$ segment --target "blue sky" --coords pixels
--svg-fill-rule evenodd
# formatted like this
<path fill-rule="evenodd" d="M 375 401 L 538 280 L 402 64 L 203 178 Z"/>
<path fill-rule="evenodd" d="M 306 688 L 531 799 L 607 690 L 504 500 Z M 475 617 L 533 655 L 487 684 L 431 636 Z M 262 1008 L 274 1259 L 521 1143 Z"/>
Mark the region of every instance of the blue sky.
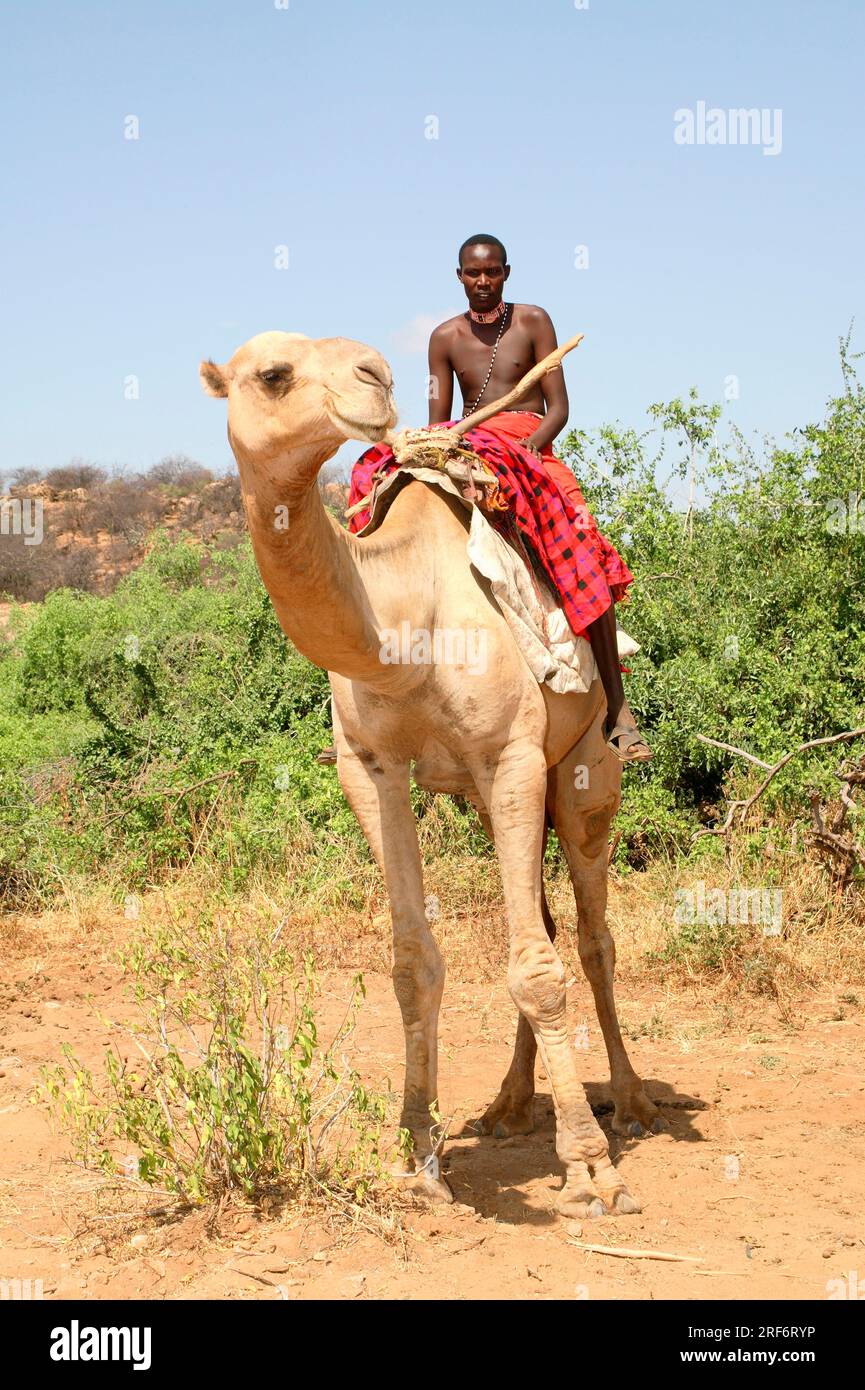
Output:
<path fill-rule="evenodd" d="M 506 242 L 513 269 L 507 297 L 546 306 L 562 338 L 583 330 L 586 342 L 567 361 L 572 423 L 588 429 L 610 419 L 641 427 L 647 404 L 698 388 L 706 399 L 721 399 L 732 375 L 740 392 L 724 414 L 745 429 L 779 434 L 818 415 L 838 383 L 836 340 L 857 316 L 854 346 L 863 347 L 862 63 L 865 9 L 857 0 L 727 0 L 727 4 L 633 0 L 500 0 L 486 7 L 457 0 L 288 0 L 189 0 L 38 5 L 2 4 L 2 151 L 7 210 L 1 227 L 4 421 L 0 474 L 20 466 L 53 467 L 75 457 L 137 469 L 181 451 L 220 471 L 229 463 L 224 406 L 201 395 L 196 370 L 202 355 L 224 360 L 250 335 L 268 328 L 359 338 L 380 348 L 394 368 L 403 425 L 425 423 L 426 326 L 463 303 L 454 272 L 457 245 L 471 231 L 492 231 Z M 743 107 L 782 111 L 780 154 L 765 154 L 759 145 L 678 145 L 673 112 L 702 102 L 722 110 Z M 274 267 L 274 247 L 288 246 L 289 269 Z M 138 117 L 139 139 L 123 138 L 128 116 Z M 141 398 L 125 400 L 124 382 L 134 375 Z M 577 245 L 588 249 L 588 269 L 574 266 Z"/>

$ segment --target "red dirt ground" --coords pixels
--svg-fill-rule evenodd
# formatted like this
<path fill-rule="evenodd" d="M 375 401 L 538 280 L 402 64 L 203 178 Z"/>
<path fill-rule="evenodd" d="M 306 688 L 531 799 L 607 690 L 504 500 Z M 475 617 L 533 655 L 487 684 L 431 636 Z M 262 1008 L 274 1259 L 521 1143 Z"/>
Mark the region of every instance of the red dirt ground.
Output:
<path fill-rule="evenodd" d="M 612 1139 L 614 1156 L 644 1212 L 575 1226 L 557 1219 L 552 1205 L 562 1177 L 555 1153 L 549 1083 L 540 1078 L 533 1135 L 500 1141 L 476 1135 L 470 1127 L 495 1094 L 508 1064 L 516 1019 L 504 985 L 447 983 L 442 1012 L 441 1112 L 454 1118 L 443 1165 L 456 1197 L 454 1206 L 404 1212 L 401 1235 L 394 1241 L 311 1214 L 235 1212 L 209 1237 L 201 1214 L 173 1218 L 153 1195 L 106 1193 L 102 1179 L 69 1163 L 67 1142 L 51 1132 L 43 1108 L 28 1103 L 41 1063 L 58 1060 L 64 1040 L 97 1072 L 108 1035 L 93 1009 L 116 1019 L 128 1014 L 119 968 L 110 962 L 109 943 L 95 938 L 86 946 L 46 946 L 37 963 L 5 962 L 0 998 L 0 1279 L 42 1279 L 45 1298 L 167 1298 L 826 1299 L 828 1281 L 865 1277 L 865 1082 L 862 1065 L 865 1024 L 856 996 L 806 999 L 794 1028 L 782 1023 L 773 1004 L 750 1001 L 731 1026 L 704 994 L 619 984 L 619 998 L 632 1057 L 669 1124 L 667 1133 L 639 1141 Z M 355 1064 L 371 1084 L 401 1084 L 402 1032 L 389 977 L 366 975 L 368 994 L 356 1031 Z M 590 1046 L 578 1054 L 590 1099 L 609 1133 L 606 1060 L 583 978 L 568 989 L 573 1026 L 588 1021 Z M 695 1256 L 699 1263 L 670 1263 L 585 1252 L 572 1240 Z M 331 972 L 323 979 L 323 1020 L 340 1019 L 349 993 L 349 972 Z"/>

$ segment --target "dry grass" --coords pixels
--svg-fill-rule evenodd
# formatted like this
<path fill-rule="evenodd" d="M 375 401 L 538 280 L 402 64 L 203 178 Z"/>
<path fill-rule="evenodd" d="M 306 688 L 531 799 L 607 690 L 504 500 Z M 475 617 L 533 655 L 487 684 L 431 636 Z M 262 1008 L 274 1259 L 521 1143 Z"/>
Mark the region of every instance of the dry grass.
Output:
<path fill-rule="evenodd" d="M 840 891 L 823 865 L 800 846 L 789 825 L 775 825 L 758 835 L 739 835 L 725 858 L 719 841 L 703 841 L 690 857 L 656 858 L 645 871 L 610 870 L 608 920 L 617 945 L 617 974 L 622 983 L 662 983 L 708 987 L 715 995 L 771 996 L 789 1014 L 797 997 L 817 989 L 865 985 L 865 894 L 859 884 Z M 135 927 L 128 906 L 154 924 L 176 910 L 192 912 L 221 898 L 238 912 L 285 921 L 284 940 L 314 952 L 319 968 L 390 972 L 390 914 L 380 877 L 365 847 L 335 839 L 324 855 L 312 834 L 301 827 L 285 848 L 282 873 L 259 876 L 238 897 L 222 886 L 213 865 L 193 860 L 169 883 L 131 900 L 119 882 L 64 879 L 59 909 L 0 916 L 0 958 L 37 962 L 53 946 L 100 942 L 106 954 Z M 508 945 L 499 869 L 494 856 L 453 853 L 453 843 L 466 832 L 451 799 L 438 797 L 418 822 L 429 915 L 453 980 L 472 982 L 500 979 L 506 968 Z M 761 923 L 684 927 L 676 921 L 677 893 L 701 884 L 708 899 L 712 889 L 780 890 L 783 899 L 780 934 L 766 934 Z M 579 975 L 573 892 L 562 862 L 544 871 L 548 901 L 560 929 L 556 942 L 571 975 Z"/>
<path fill-rule="evenodd" d="M 822 865 L 792 854 L 757 862 L 744 840 L 728 862 L 716 856 L 654 864 L 643 872 L 610 873 L 608 920 L 617 944 L 617 977 L 625 983 L 659 982 L 711 986 L 712 991 L 772 996 L 785 1013 L 803 991 L 865 984 L 865 904 L 861 890 L 835 891 Z M 254 883 L 234 905 L 240 911 L 286 921 L 286 936 L 297 948 L 311 948 L 321 969 L 391 970 L 389 908 L 375 867 L 361 855 L 349 850 L 338 875 L 328 874 L 310 888 L 308 845 L 292 846 L 296 867 L 306 866 L 305 891 L 298 892 L 299 872 Z M 471 982 L 501 978 L 507 962 L 507 933 L 498 867 L 492 858 L 430 856 L 432 846 L 439 850 L 443 827 L 429 816 L 422 830 L 426 860 L 425 885 L 434 931 L 447 959 L 450 979 Z M 117 891 L 67 883 L 63 908 L 37 915 L 8 915 L 0 929 L 0 957 L 38 960 L 49 946 L 87 941 L 122 939 L 135 923 L 125 920 Z M 706 891 L 767 886 L 782 892 L 783 911 L 780 935 L 767 935 L 759 922 L 683 929 L 676 921 L 677 891 L 703 884 Z M 140 897 L 139 912 L 150 921 L 159 921 L 178 908 L 191 912 L 214 899 L 213 875 L 195 865 L 174 882 Z M 564 869 L 547 866 L 546 883 L 551 910 L 561 929 L 556 943 L 572 975 L 579 973 L 573 894 Z"/>

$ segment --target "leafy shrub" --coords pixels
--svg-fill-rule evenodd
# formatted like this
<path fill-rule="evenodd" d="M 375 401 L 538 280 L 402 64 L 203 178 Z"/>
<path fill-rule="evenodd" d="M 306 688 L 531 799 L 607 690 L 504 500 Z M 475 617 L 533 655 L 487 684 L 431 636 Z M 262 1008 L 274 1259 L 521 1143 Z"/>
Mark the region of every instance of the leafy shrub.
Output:
<path fill-rule="evenodd" d="M 651 408 L 663 427 L 658 448 L 650 449 L 647 437 L 608 426 L 593 439 L 577 431 L 567 437 L 565 455 L 584 482 L 589 504 L 636 574 L 632 598 L 620 618 L 643 650 L 629 659 L 628 699 L 653 746 L 653 762 L 628 774 L 625 800 L 637 805 L 642 788 L 652 787 L 654 805 L 668 804 L 668 829 L 679 810 L 695 825 L 717 820 L 727 798 L 757 786 L 753 764 L 698 741 L 698 734 L 736 746 L 770 764 L 805 741 L 865 724 L 865 624 L 862 620 L 865 565 L 865 397 L 845 340 L 841 346 L 843 393 L 829 404 L 827 418 L 758 455 L 735 429 L 727 452 L 714 443 L 712 413 L 695 398 Z M 834 771 L 846 749 L 839 745 L 793 760 L 773 782 L 760 805 L 761 813 L 804 808 L 811 785 L 826 793 L 838 789 Z M 698 445 L 695 480 L 707 493 L 688 520 L 668 494 L 671 483 L 688 475 L 693 441 Z M 682 451 L 669 460 L 678 438 Z"/>
<path fill-rule="evenodd" d="M 315 1006 L 317 979 L 312 956 L 297 963 L 267 923 L 243 929 L 226 917 L 204 915 L 191 923 L 178 918 L 140 938 L 124 955 L 140 1017 L 130 1036 L 137 1051 L 131 1062 L 114 1046 L 105 1053 L 105 1083 L 98 1082 L 67 1045 L 64 1063 L 42 1070 L 42 1084 L 33 1099 L 46 1101 L 72 1137 L 76 1156 L 111 1173 L 121 1171 L 191 1202 L 217 1201 L 236 1191 L 255 1199 L 278 1184 L 290 1195 L 338 1196 L 362 1203 L 382 1171 L 378 1145 L 388 1102 L 365 1088 L 344 1054 L 365 992 L 361 976 L 355 977 L 344 1017 L 328 1043 L 322 1044 Z M 123 1147 L 131 1144 L 136 1153 L 122 1160 Z"/>
<path fill-rule="evenodd" d="M 315 763 L 318 750 L 331 740 L 328 680 L 285 641 L 246 541 L 231 549 L 162 531 L 141 565 L 104 598 L 60 589 L 30 611 L 9 642 L 0 643 L 0 751 L 7 747 L 11 812 L 0 828 L 0 853 L 11 899 L 42 904 L 70 872 L 108 876 L 120 893 L 159 882 L 195 863 L 207 863 L 220 883 L 241 888 L 255 875 L 291 873 L 297 892 L 339 890 L 362 902 L 364 887 L 340 862 L 369 863 L 365 843 L 331 770 Z M 841 349 L 842 389 L 823 420 L 757 452 L 736 431 L 723 449 L 714 436 L 719 411 L 690 396 L 653 406 L 654 436 L 607 425 L 592 436 L 573 430 L 563 447 L 604 530 L 623 552 L 637 579 L 622 621 L 641 644 L 626 682 L 629 700 L 654 748 L 652 762 L 627 770 L 616 863 L 631 870 L 687 852 L 694 832 L 722 821 L 728 799 L 751 793 L 765 772 L 731 752 L 700 742 L 700 734 L 772 763 L 801 742 L 865 725 L 865 397 L 846 342 Z M 807 820 L 809 792 L 837 793 L 836 769 L 848 746 L 837 744 L 791 760 L 758 803 L 756 817 Z M 412 797 L 427 854 L 491 854 L 471 809 L 433 799 L 415 788 Z M 208 483 L 193 505 L 203 507 L 215 489 L 227 508 L 237 502 L 236 479 Z M 556 864 L 561 852 L 551 835 L 546 858 Z M 692 477 L 695 505 L 684 509 Z M 718 848 L 701 840 L 699 854 Z"/>

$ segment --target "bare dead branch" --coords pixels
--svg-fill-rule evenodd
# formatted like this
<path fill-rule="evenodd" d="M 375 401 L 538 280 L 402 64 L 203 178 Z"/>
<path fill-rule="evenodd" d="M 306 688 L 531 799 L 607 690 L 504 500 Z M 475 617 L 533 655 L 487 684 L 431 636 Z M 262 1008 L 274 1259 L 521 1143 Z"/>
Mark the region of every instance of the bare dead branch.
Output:
<path fill-rule="evenodd" d="M 696 735 L 697 740 L 707 745 L 713 746 L 738 755 L 768 770 L 773 766 L 773 765 L 745 751 L 732 745 L 710 738 L 701 734 Z"/>
<path fill-rule="evenodd" d="M 804 742 L 787 753 L 773 765 L 768 765 L 745 751 L 698 734 L 696 738 L 702 742 L 725 749 L 767 769 L 768 774 L 756 791 L 746 799 L 734 799 L 729 802 L 727 816 L 721 826 L 696 832 L 692 837 L 692 843 L 706 835 L 728 835 L 734 824 L 734 818 L 738 812 L 738 827 L 743 825 L 750 811 L 780 771 L 796 756 L 815 747 L 824 746 L 865 736 L 865 726 L 853 730 Z"/>

